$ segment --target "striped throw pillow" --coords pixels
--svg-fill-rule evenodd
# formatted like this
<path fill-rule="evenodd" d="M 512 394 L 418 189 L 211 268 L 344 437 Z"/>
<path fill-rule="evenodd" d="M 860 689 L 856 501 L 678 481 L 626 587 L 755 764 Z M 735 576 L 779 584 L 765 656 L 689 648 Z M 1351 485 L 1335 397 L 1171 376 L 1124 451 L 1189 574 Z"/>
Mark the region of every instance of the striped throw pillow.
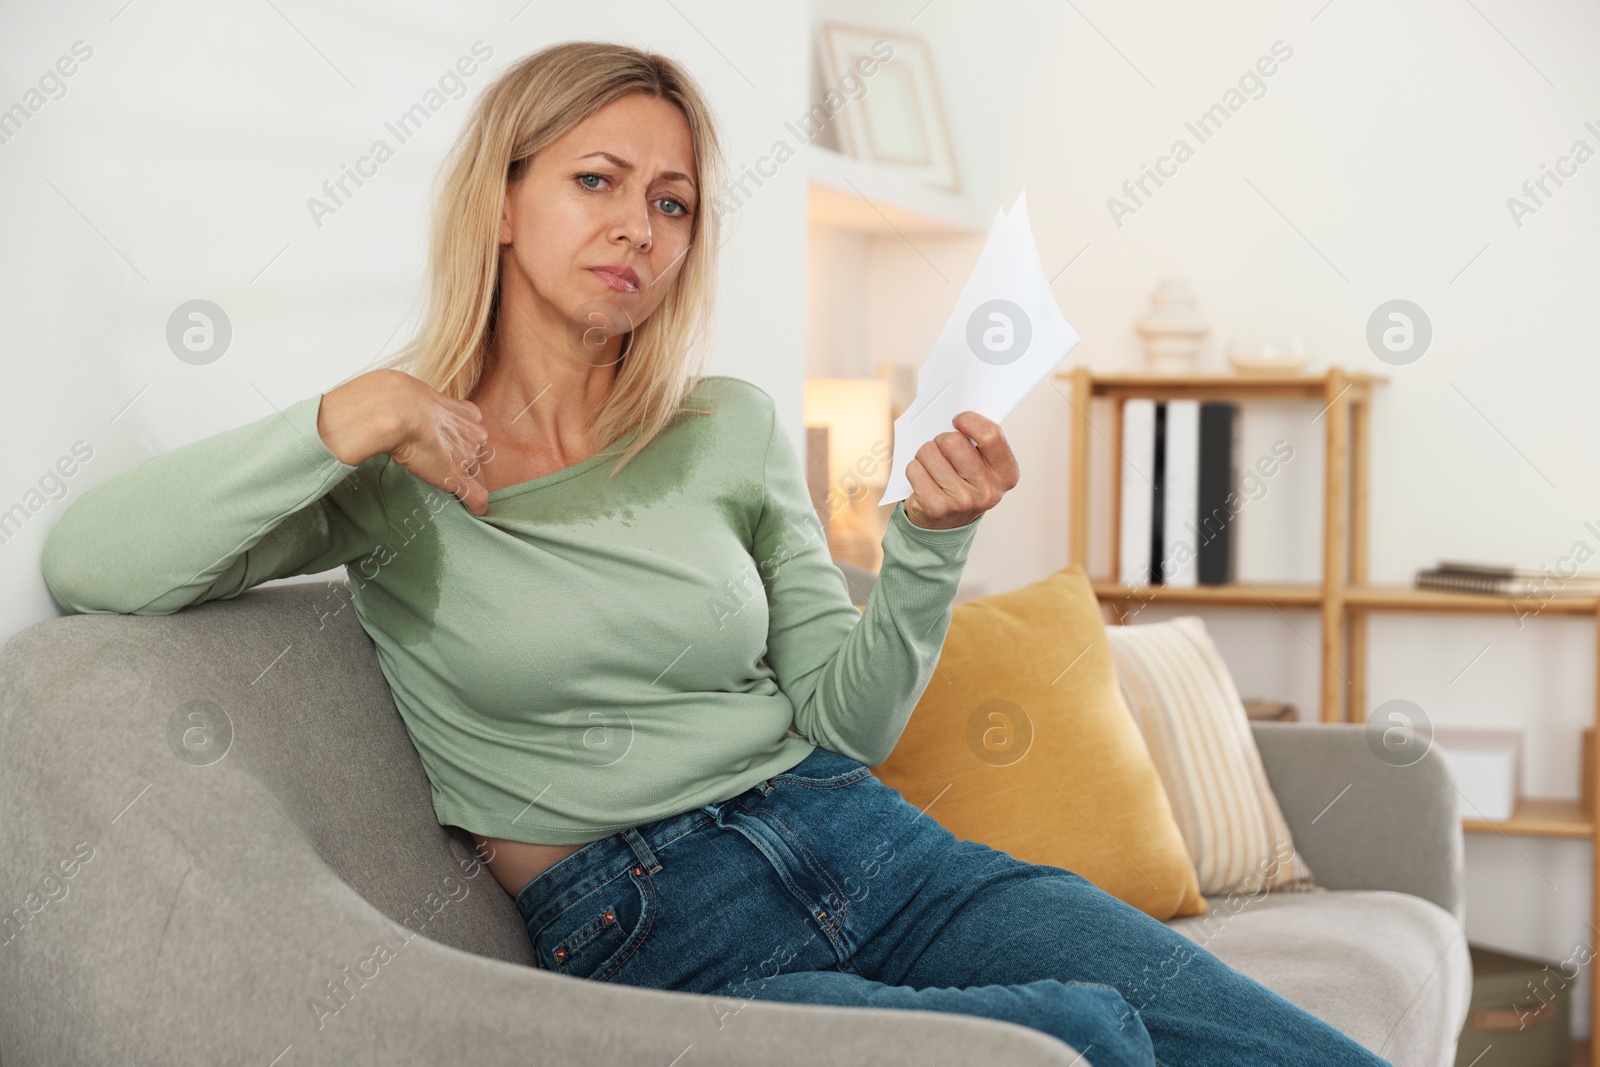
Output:
<path fill-rule="evenodd" d="M 1290 831 L 1270 787 L 1243 706 L 1230 675 L 1200 617 L 1190 615 L 1158 623 L 1105 627 L 1124 696 L 1162 778 L 1177 825 L 1194 863 L 1201 893 L 1208 896 L 1232 893 L 1256 894 L 1271 889 L 1314 890 L 1314 873 L 1294 849 Z"/>

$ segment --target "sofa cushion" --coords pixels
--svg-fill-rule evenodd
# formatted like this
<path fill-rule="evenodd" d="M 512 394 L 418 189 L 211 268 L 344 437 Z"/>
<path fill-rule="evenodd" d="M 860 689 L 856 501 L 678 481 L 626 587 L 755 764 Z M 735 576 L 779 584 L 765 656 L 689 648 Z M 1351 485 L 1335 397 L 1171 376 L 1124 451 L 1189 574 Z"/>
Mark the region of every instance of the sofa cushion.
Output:
<path fill-rule="evenodd" d="M 1267 779 L 1241 699 L 1227 667 L 1199 616 L 1187 615 L 1156 623 L 1108 627 L 1106 631 L 1124 696 L 1161 775 L 1177 823 L 1195 863 L 1201 892 L 1210 896 L 1307 886 L 1313 882 L 1313 872 L 1295 849 L 1292 835 Z"/>
<path fill-rule="evenodd" d="M 1213 908 L 1208 915 L 1174 919 L 1168 924 L 1233 967 L 1345 1033 L 1397 1067 L 1450 1067 L 1471 996 L 1471 966 L 1464 930 L 1453 915 L 1437 905 L 1410 894 L 1380 890 L 1330 890 L 1313 893 L 1275 893 L 1207 897 Z"/>
<path fill-rule="evenodd" d="M 961 839 L 979 841 L 1024 861 L 1066 868 L 1157 919 L 1200 914 L 1206 907 L 1157 769 L 1123 700 L 1114 670 L 1099 606 L 1082 567 L 1074 565 L 1024 587 L 955 604 L 936 668 L 893 752 L 874 774 Z"/>

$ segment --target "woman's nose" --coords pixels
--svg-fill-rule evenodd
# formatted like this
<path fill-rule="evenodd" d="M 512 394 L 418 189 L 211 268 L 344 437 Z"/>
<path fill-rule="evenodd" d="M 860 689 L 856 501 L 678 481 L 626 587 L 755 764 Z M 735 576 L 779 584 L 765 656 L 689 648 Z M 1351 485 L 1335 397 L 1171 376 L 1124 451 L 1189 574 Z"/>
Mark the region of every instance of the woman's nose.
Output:
<path fill-rule="evenodd" d="M 648 211 L 648 203 L 641 201 L 631 203 L 625 208 L 622 215 L 614 224 L 614 237 L 622 238 L 642 251 L 648 250 L 653 239 Z"/>

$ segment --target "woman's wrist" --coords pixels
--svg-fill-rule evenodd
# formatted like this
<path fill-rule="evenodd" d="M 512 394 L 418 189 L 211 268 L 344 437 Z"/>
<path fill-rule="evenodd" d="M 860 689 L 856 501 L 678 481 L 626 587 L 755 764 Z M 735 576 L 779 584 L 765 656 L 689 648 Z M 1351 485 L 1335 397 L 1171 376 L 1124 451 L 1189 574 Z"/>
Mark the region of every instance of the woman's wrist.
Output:
<path fill-rule="evenodd" d="M 932 544 L 952 543 L 971 536 L 982 517 L 982 514 L 962 525 L 948 527 L 923 527 L 913 520 L 910 512 L 902 501 L 891 514 L 891 525 L 897 518 L 904 522 L 907 532 L 914 538 Z"/>
<path fill-rule="evenodd" d="M 394 404 L 388 399 L 388 383 L 382 377 L 387 371 L 374 371 L 357 377 L 322 395 L 318 411 L 317 430 L 324 444 L 341 463 L 355 467 L 375 455 L 391 451 L 399 442 L 400 430 Z"/>
<path fill-rule="evenodd" d="M 949 518 L 937 521 L 924 517 L 920 523 L 909 509 L 903 509 L 905 516 L 909 522 L 920 530 L 933 531 L 941 531 L 959 528 L 968 525 L 981 516 Z"/>

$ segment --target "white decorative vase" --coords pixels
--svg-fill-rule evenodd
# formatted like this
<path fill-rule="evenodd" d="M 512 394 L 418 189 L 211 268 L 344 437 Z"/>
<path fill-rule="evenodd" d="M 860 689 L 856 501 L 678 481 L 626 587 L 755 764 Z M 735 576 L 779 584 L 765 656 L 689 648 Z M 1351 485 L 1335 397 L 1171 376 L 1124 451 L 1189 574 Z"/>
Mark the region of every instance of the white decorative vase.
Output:
<path fill-rule="evenodd" d="M 1306 363 L 1307 356 L 1303 341 L 1296 333 L 1285 336 L 1266 337 L 1253 335 L 1238 336 L 1231 339 L 1228 346 L 1228 361 L 1237 372 L 1244 375 L 1291 374 L 1298 372 Z"/>
<path fill-rule="evenodd" d="M 1197 310 L 1195 297 L 1187 281 L 1181 278 L 1166 278 L 1159 283 L 1151 297 L 1152 310 L 1139 318 L 1134 327 L 1143 340 L 1148 372 L 1152 374 L 1191 374 L 1197 371 L 1200 342 L 1210 328 Z"/>

